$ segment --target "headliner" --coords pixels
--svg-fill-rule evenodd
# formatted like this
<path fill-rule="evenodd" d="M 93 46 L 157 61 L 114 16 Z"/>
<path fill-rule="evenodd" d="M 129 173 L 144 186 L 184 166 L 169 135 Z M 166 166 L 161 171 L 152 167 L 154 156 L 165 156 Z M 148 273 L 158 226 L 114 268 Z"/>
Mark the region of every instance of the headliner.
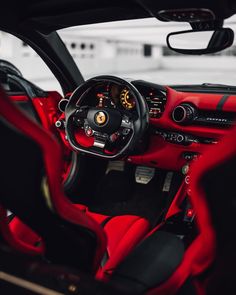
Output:
<path fill-rule="evenodd" d="M 31 29 L 49 33 L 55 30 L 72 26 L 102 22 L 143 18 L 156 16 L 158 11 L 163 9 L 184 8 L 200 7 L 209 8 L 213 10 L 217 18 L 223 19 L 233 15 L 236 11 L 236 0 L 173 0 L 99 0 L 6 0 L 0 11 L 0 27 L 4 30 L 14 31 L 21 30 L 27 30 Z"/>

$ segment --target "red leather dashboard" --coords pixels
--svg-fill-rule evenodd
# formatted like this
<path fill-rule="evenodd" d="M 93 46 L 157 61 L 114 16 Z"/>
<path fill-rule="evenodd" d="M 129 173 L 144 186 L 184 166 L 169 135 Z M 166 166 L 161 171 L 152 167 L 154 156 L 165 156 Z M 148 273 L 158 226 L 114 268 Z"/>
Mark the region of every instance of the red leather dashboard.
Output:
<path fill-rule="evenodd" d="M 217 109 L 222 100 L 223 94 L 211 93 L 206 93 L 184 92 L 177 91 L 170 87 L 166 87 L 167 93 L 167 100 L 165 110 L 160 118 L 150 118 L 150 129 L 179 133 L 208 139 L 212 139 L 216 142 L 224 135 L 228 132 L 229 128 L 223 126 L 211 125 L 212 126 L 196 124 L 182 125 L 175 122 L 172 118 L 172 113 L 175 107 L 181 104 L 186 103 L 190 104 L 200 110 L 207 111 L 217 111 Z M 204 150 L 209 144 L 200 142 L 193 142 L 187 145 L 173 143 L 168 141 L 161 135 L 152 132 L 149 137 L 149 144 L 147 149 L 144 153 L 137 155 L 129 156 L 127 160 L 132 163 L 157 167 L 162 169 L 171 170 L 180 170 L 189 160 L 189 158 L 185 156 L 192 155 L 200 156 Z M 50 92 L 49 98 L 36 98 L 33 103 L 37 113 L 45 127 L 53 132 L 59 132 L 60 136 L 67 148 L 69 147 L 68 143 L 65 139 L 65 134 L 63 129 L 56 130 L 54 125 L 57 119 L 63 119 L 63 114 L 60 113 L 57 108 L 57 104 L 61 97 L 58 93 Z M 226 100 L 221 105 L 221 111 L 226 112 L 236 112 L 236 95 L 228 95 Z M 12 99 L 17 102 L 27 99 L 26 97 L 20 96 L 12 96 Z M 84 140 L 91 140 L 91 139 L 84 136 Z"/>
<path fill-rule="evenodd" d="M 189 125 L 176 124 L 172 118 L 172 113 L 175 107 L 184 103 L 188 103 L 201 110 L 208 111 L 216 111 L 222 98 L 223 94 L 207 93 L 202 93 L 180 92 L 166 86 L 167 90 L 167 101 L 164 113 L 159 119 L 150 118 L 150 125 L 158 129 L 177 132 L 184 134 L 193 135 L 199 137 L 215 139 L 217 141 L 228 132 L 229 128 L 217 126 Z M 141 155 L 130 156 L 127 160 L 135 164 L 148 165 L 169 170 L 179 170 L 185 165 L 187 161 L 183 156 L 189 153 L 195 153 L 200 156 L 208 144 L 202 143 L 193 143 L 189 145 L 176 144 L 165 140 L 161 135 L 151 135 L 150 138 L 149 149 Z M 229 112 L 236 111 L 236 95 L 230 95 L 222 106 L 222 111 Z"/>

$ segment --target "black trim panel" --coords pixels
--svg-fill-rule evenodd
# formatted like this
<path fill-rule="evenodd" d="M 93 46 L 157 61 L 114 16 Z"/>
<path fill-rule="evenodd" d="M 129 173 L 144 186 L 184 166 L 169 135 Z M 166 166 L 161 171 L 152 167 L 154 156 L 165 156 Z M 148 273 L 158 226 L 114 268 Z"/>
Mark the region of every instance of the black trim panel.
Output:
<path fill-rule="evenodd" d="M 223 96 L 220 100 L 216 108 L 217 111 L 222 111 L 223 109 L 223 107 L 225 103 L 229 97 L 229 95 L 223 95 Z"/>

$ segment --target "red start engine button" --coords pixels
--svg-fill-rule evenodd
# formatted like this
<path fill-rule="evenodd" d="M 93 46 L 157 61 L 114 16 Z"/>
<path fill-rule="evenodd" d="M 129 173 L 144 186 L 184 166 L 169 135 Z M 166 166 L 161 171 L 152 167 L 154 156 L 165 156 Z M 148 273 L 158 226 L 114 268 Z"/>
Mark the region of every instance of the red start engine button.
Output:
<path fill-rule="evenodd" d="M 89 137 L 91 137 L 93 135 L 93 131 L 89 126 L 85 131 L 86 135 Z"/>

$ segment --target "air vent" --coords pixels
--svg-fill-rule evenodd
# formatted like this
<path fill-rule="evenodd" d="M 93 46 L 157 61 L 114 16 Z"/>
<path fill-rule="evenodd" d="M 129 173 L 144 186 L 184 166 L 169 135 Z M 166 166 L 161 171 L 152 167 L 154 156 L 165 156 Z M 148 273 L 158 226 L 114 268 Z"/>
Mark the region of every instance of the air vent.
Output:
<path fill-rule="evenodd" d="M 183 104 L 176 106 L 172 113 L 172 118 L 176 123 L 183 124 L 187 124 L 192 121 L 197 117 L 197 112 L 194 106 L 191 105 L 186 103 L 187 104 Z"/>
<path fill-rule="evenodd" d="M 208 126 L 215 125 L 225 127 L 235 124 L 236 120 L 236 112 L 213 111 L 198 109 L 192 105 L 185 103 L 186 104 L 181 104 L 176 107 L 175 108 L 172 113 L 172 118 L 177 124 L 192 125 L 203 125 Z"/>

